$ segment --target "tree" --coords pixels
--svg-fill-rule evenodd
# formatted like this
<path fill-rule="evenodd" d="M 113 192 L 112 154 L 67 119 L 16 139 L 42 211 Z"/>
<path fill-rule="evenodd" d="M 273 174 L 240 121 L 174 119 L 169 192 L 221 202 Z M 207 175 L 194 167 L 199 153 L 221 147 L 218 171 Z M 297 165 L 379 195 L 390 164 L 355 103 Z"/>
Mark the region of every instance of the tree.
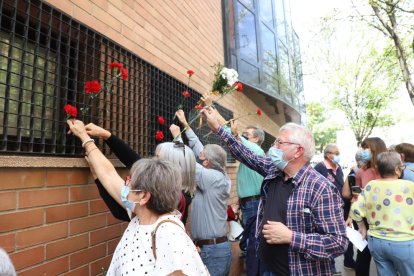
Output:
<path fill-rule="evenodd" d="M 358 145 L 371 134 L 374 127 L 382 127 L 391 125 L 393 121 L 392 117 L 386 111 L 389 104 L 393 99 L 399 83 L 400 79 L 395 76 L 395 67 L 386 58 L 389 54 L 390 49 L 385 49 L 383 53 L 379 53 L 374 47 L 367 52 L 363 49 L 356 61 L 350 60 L 342 64 L 341 68 L 330 75 L 330 87 L 333 94 L 333 105 L 343 111 L 356 138 Z"/>
<path fill-rule="evenodd" d="M 385 39 L 376 33 L 366 31 L 367 27 L 359 22 L 347 22 L 343 20 L 338 20 L 338 13 L 333 16 L 324 18 L 320 27 L 312 42 L 318 46 L 318 50 L 312 53 L 312 62 L 315 73 L 328 89 L 331 100 L 331 109 L 336 108 L 342 111 L 359 144 L 370 135 L 375 127 L 382 127 L 391 125 L 394 121 L 387 109 L 393 98 L 401 81 L 398 66 L 393 49 Z"/>
<path fill-rule="evenodd" d="M 369 14 L 362 12 L 364 6 L 360 6 L 361 1 L 357 2 L 359 6 L 355 5 L 354 1 L 352 1 L 353 5 L 359 16 L 373 28 L 379 31 L 393 43 L 395 54 L 396 52 L 395 58 L 398 62 L 402 78 L 412 103 L 414 106 L 414 86 L 413 77 L 411 74 L 411 69 L 413 61 L 413 55 L 411 54 L 411 48 L 412 46 L 414 51 L 414 30 L 413 26 L 414 16 L 414 8 L 412 0 L 368 0 L 368 4 L 373 13 Z"/>
<path fill-rule="evenodd" d="M 315 142 L 316 149 L 320 152 L 322 152 L 326 145 L 336 142 L 336 132 L 341 128 L 334 122 L 329 122 L 327 110 L 324 109 L 321 103 L 317 102 L 308 102 L 306 105 L 307 125 L 313 134 Z"/>

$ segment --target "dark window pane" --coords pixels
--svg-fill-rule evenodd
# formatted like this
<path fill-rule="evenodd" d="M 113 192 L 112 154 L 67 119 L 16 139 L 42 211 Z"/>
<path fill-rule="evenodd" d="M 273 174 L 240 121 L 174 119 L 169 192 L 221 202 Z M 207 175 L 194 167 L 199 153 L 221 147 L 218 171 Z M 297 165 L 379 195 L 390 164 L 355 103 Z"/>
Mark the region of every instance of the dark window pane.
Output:
<path fill-rule="evenodd" d="M 242 5 L 238 2 L 238 12 L 237 16 L 238 28 L 239 52 L 240 54 L 254 61 L 258 60 L 256 37 L 255 22 L 255 18 L 254 14 L 247 9 Z"/>
<path fill-rule="evenodd" d="M 247 61 L 240 60 L 239 63 L 238 72 L 241 80 L 242 78 L 244 82 L 245 82 L 254 86 L 258 86 L 259 84 L 259 72 L 258 68 L 246 62 Z"/>

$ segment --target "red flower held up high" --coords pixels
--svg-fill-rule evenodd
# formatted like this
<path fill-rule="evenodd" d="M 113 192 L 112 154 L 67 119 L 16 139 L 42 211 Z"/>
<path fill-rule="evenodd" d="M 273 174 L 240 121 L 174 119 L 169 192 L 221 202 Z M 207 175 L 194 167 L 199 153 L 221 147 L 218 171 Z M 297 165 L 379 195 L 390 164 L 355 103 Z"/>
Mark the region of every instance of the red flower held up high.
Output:
<path fill-rule="evenodd" d="M 64 110 L 68 116 L 68 118 L 76 118 L 77 116 L 78 111 L 76 107 L 69 104 L 67 104 L 64 106 Z"/>
<path fill-rule="evenodd" d="M 237 82 L 233 85 L 237 86 L 237 90 L 235 91 L 239 92 L 242 92 L 243 88 L 243 85 L 239 82 Z"/>
<path fill-rule="evenodd" d="M 189 75 L 190 78 L 194 73 L 194 71 L 190 69 L 191 70 L 187 70 L 187 74 Z"/>
<path fill-rule="evenodd" d="M 156 141 L 162 141 L 164 139 L 164 135 L 162 131 L 158 130 L 159 131 L 156 131 L 155 137 Z"/>
<path fill-rule="evenodd" d="M 164 125 L 165 124 L 165 120 L 162 116 L 158 116 L 158 122 L 160 125 Z"/>
<path fill-rule="evenodd" d="M 259 109 L 257 109 L 257 115 L 260 116 L 262 115 L 262 111 L 259 107 Z"/>
<path fill-rule="evenodd" d="M 85 93 L 92 93 L 96 94 L 100 92 L 101 91 L 101 87 L 100 83 L 96 80 L 92 81 L 87 81 L 85 85 Z"/>

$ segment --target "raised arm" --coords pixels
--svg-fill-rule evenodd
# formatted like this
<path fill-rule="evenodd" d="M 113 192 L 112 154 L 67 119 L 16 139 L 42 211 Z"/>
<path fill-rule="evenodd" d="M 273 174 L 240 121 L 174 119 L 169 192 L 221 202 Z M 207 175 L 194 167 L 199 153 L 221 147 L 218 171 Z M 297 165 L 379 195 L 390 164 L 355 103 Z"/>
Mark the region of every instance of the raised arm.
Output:
<path fill-rule="evenodd" d="M 102 138 L 121 162 L 128 168 L 132 167 L 135 162 L 141 158 L 141 157 L 122 140 L 108 131 L 91 123 L 85 126 L 87 133 L 90 136 Z"/>
<path fill-rule="evenodd" d="M 206 116 L 208 125 L 209 125 L 210 129 L 220 137 L 222 141 L 226 143 L 230 151 L 236 159 L 262 175 L 265 176 L 269 174 L 273 171 L 278 170 L 273 164 L 271 160 L 265 156 L 261 156 L 255 153 L 248 148 L 237 140 L 232 134 L 227 131 L 222 127 L 220 125 L 216 119 L 214 112 L 213 112 L 208 108 L 201 111 Z"/>
<path fill-rule="evenodd" d="M 185 130 L 186 135 L 189 141 L 189 146 L 193 151 L 195 155 L 196 156 L 200 156 L 199 155 L 204 148 L 203 144 L 201 142 L 197 136 L 192 130 L 187 121 L 184 113 L 183 110 L 177 110 L 176 115 L 181 124 Z"/>
<path fill-rule="evenodd" d="M 82 141 L 85 151 L 90 163 L 95 171 L 96 175 L 101 181 L 104 187 L 108 192 L 111 197 L 116 200 L 116 202 L 122 206 L 122 202 L 120 196 L 120 191 L 123 185 L 124 185 L 124 181 L 119 175 L 112 164 L 102 153 L 87 133 L 86 129 L 82 121 L 76 120 L 68 120 L 67 123 L 72 133 L 76 136 Z"/>

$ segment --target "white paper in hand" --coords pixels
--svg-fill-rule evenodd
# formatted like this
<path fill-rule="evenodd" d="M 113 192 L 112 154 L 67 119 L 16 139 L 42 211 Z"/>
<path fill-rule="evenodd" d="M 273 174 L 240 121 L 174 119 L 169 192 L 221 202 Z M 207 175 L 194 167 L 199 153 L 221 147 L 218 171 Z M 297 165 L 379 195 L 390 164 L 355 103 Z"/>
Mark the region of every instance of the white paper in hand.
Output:
<path fill-rule="evenodd" d="M 347 236 L 348 238 L 353 245 L 356 246 L 359 251 L 363 251 L 364 249 L 367 245 L 368 244 L 366 240 L 362 238 L 362 235 L 356 230 L 350 227 L 348 227 L 346 228 Z"/>

